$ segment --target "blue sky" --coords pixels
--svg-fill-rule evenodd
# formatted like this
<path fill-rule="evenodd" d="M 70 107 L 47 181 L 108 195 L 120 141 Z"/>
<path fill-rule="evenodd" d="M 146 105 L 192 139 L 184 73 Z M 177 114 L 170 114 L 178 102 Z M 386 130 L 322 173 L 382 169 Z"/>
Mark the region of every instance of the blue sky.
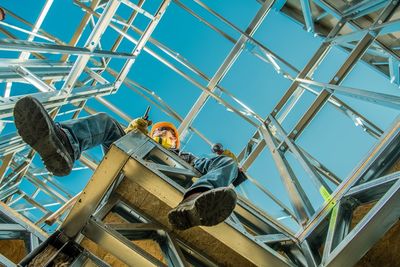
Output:
<path fill-rule="evenodd" d="M 373 145 L 377 141 L 327 103 L 296 142 L 344 180 L 347 176 Z M 188 60 L 204 73 L 211 78 L 231 49 L 233 44 L 209 28 L 184 10 L 172 3 L 152 36 Z M 275 72 L 272 66 L 255 57 L 250 51 L 244 50 L 220 84 L 240 99 L 262 117 L 267 116 L 292 82 Z M 280 13 L 272 10 L 255 34 L 256 39 L 300 70 L 305 65 L 322 42 L 321 38 L 305 31 L 302 26 Z M 132 68 L 128 77 L 155 92 L 184 118 L 202 91 L 143 51 Z M 211 98 L 192 125 L 214 142 L 220 142 L 235 153 L 239 153 L 254 133 L 255 128 Z M 55 1 L 43 26 L 45 30 L 67 43 L 84 13 L 69 1 Z M 359 62 L 345 80 L 343 85 L 396 95 L 399 95 L 399 88 L 391 83 L 381 74 L 363 62 Z M 205 0 L 204 2 L 244 31 L 260 7 L 259 2 L 242 0 L 230 1 L 217 1 Z M 289 206 L 291 206 L 273 161 L 267 148 L 248 171 L 251 175 Z M 346 97 L 338 96 L 343 100 L 385 130 L 397 115 L 399 111 Z M 126 87 L 122 87 L 117 94 L 106 98 L 133 118 L 141 116 L 149 103 Z M 337 48 L 333 48 L 314 74 L 314 80 L 328 82 L 346 58 L 347 53 Z M 33 23 L 39 13 L 43 1 L 24 1 L 23 5 L 18 1 L 4 0 L 3 5 Z M 282 215 L 280 209 L 247 181 L 244 187 L 251 200 L 257 205 L 278 218 Z M 299 102 L 282 124 L 288 133 L 315 98 L 311 93 L 304 93 Z M 293 169 L 303 184 L 313 203 L 316 207 L 323 201 L 300 166 L 288 155 L 289 162 L 293 163 Z M 91 171 L 83 171 L 58 179 L 75 193 L 80 191 L 90 175 Z M 200 156 L 211 156 L 209 146 L 194 134 L 184 148 Z M 192 1 L 182 1 L 236 39 L 241 36 L 205 12 Z M 150 115 L 153 121 L 167 120 L 177 123 L 153 105 Z M 102 41 L 103 49 L 110 49 L 116 35 L 111 29 L 106 32 Z M 148 1 L 143 8 L 154 12 L 160 1 Z M 93 100 L 87 103 L 96 110 L 112 113 Z M 130 52 L 134 46 L 125 40 L 118 51 Z M 15 94 L 35 91 L 24 86 L 15 85 Z M 208 82 L 196 77 L 181 66 L 178 67 L 205 87 Z M 125 18 L 129 15 L 127 7 L 121 7 L 117 14 Z M 146 19 L 141 18 L 135 23 L 141 30 L 145 28 Z M 116 69 L 120 68 L 122 60 L 112 60 L 110 66 Z M 83 46 L 89 32 L 87 30 L 78 45 Z M 294 224 L 289 220 L 282 220 L 283 223 L 295 228 Z M 0 52 L 1 57 L 10 57 L 10 53 Z M 149 48 L 159 53 L 158 49 L 149 44 Z M 233 103 L 226 95 L 222 94 L 223 99 Z M 99 149 L 95 149 L 95 153 L 100 160 Z M 0 89 L 4 90 L 4 84 L 0 84 Z M 9 17 L 9 23 L 16 22 Z M 9 126 L 7 131 L 12 131 L 13 127 Z M 174 61 L 164 55 L 167 60 Z"/>

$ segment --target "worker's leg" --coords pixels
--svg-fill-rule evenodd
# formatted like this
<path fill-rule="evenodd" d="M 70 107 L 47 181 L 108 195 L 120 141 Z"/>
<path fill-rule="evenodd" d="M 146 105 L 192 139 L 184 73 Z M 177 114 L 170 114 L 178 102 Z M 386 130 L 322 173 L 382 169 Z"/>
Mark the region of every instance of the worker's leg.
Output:
<path fill-rule="evenodd" d="M 238 166 L 237 162 L 233 159 L 229 157 L 225 156 L 218 156 L 210 159 L 206 158 L 202 158 L 198 159 L 194 162 L 194 167 L 203 174 L 186 192 L 185 195 L 192 193 L 190 192 L 202 191 L 205 189 L 212 189 L 216 188 L 229 186 L 236 178 L 238 174 Z"/>
<path fill-rule="evenodd" d="M 224 221 L 232 212 L 236 204 L 236 194 L 234 190 L 228 186 L 236 179 L 238 172 L 238 165 L 234 159 L 224 156 L 218 156 L 210 159 L 205 158 L 196 160 L 194 167 L 204 174 L 185 193 L 183 201 L 168 214 L 169 220 L 171 224 L 175 229 L 183 230 L 197 225 L 212 226 Z"/>
<path fill-rule="evenodd" d="M 72 146 L 74 159 L 79 159 L 82 152 L 98 145 L 103 145 L 106 151 L 108 150 L 112 143 L 125 135 L 124 131 L 118 122 L 107 114 L 102 112 L 86 117 L 65 121 L 59 124 L 66 134 Z"/>
<path fill-rule="evenodd" d="M 15 124 L 22 139 L 34 149 L 41 157 L 47 169 L 55 175 L 60 176 L 68 175 L 71 171 L 73 166 L 74 160 L 78 158 L 83 150 L 87 149 L 99 144 L 104 144 L 108 146 L 124 134 L 122 128 L 111 118 L 103 113 L 85 118 L 76 120 L 71 120 L 65 123 L 60 124 L 56 124 L 39 101 L 33 97 L 27 96 L 17 101 L 15 105 L 14 112 Z"/>

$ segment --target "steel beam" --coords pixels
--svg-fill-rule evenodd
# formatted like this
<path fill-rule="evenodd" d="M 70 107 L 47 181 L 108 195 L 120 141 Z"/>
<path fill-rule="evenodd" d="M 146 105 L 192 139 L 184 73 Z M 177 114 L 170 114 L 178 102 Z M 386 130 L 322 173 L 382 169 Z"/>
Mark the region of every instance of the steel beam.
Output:
<path fill-rule="evenodd" d="M 310 76 L 330 50 L 331 47 L 329 43 L 324 42 L 318 49 L 311 58 L 306 65 L 297 76 L 296 79 L 301 78 L 305 78 L 308 76 Z M 281 110 L 287 102 L 298 87 L 299 83 L 294 80 L 290 86 L 276 106 L 272 109 L 271 115 L 277 118 L 277 115 Z M 344 20 L 338 22 L 334 29 L 332 29 L 327 38 L 332 36 L 336 36 L 345 24 Z M 282 120 L 277 120 L 280 121 Z"/>
<path fill-rule="evenodd" d="M 137 56 L 139 55 L 149 39 L 162 17 L 171 1 L 172 0 L 164 0 L 156 12 L 156 14 L 141 36 L 131 54 L 135 57 L 134 58 L 127 61 L 121 70 L 116 80 L 116 85 L 117 89 L 121 86 L 124 80 L 127 76 L 131 68 L 134 63 Z"/>
<path fill-rule="evenodd" d="M 306 79 L 297 79 L 297 81 L 303 84 L 313 85 L 323 89 L 324 90 L 330 91 L 330 93 L 334 93 L 353 97 L 354 98 L 373 103 L 396 109 L 400 109 L 400 97 L 398 96 L 381 93 L 369 91 L 361 89 L 351 87 L 341 86 L 336 85 L 327 83 L 318 82 Z"/>
<path fill-rule="evenodd" d="M 379 30 L 366 34 L 360 41 L 355 48 L 348 57 L 340 69 L 336 73 L 329 83 L 335 85 L 339 85 L 344 79 L 371 44 L 374 41 Z M 331 93 L 326 90 L 323 90 L 299 121 L 289 135 L 289 138 L 295 140 L 302 132 L 323 106 L 329 99 Z M 391 0 L 387 5 L 385 9 L 376 20 L 375 24 L 382 23 L 388 20 L 391 16 L 399 4 L 396 0 Z"/>
<path fill-rule="evenodd" d="M 261 185 L 261 183 L 257 180 L 253 178 L 247 173 L 246 174 L 246 175 L 250 182 L 253 184 L 265 194 L 280 207 L 281 207 L 283 211 L 297 221 L 297 217 L 296 216 L 292 211 L 292 210 L 288 208 L 285 204 L 271 193 L 268 189 Z"/>
<path fill-rule="evenodd" d="M 47 237 L 46 233 L 39 228 L 35 226 L 31 223 L 25 218 L 21 215 L 17 213 L 3 203 L 0 203 L 0 216 L 4 216 L 9 220 L 21 226 L 28 232 L 29 232 L 38 238 L 39 238 L 40 241 L 44 241 Z"/>
<path fill-rule="evenodd" d="M 354 19 L 358 18 L 376 11 L 384 7 L 386 3 L 386 0 L 364 0 L 352 5 L 348 8 L 342 11 L 343 17 Z"/>
<path fill-rule="evenodd" d="M 137 57 L 129 53 L 118 52 L 99 50 L 95 49 L 91 50 L 87 48 L 81 48 L 72 46 L 68 46 L 55 44 L 35 42 L 33 41 L 30 42 L 22 40 L 4 39 L 0 39 L 0 51 L 23 51 L 39 53 L 62 54 L 76 55 L 80 56 L 85 55 L 85 56 L 106 57 L 127 59 L 131 59 Z"/>
<path fill-rule="evenodd" d="M 395 122 L 392 126 L 381 139 L 379 143 L 372 149 L 369 155 L 367 155 L 366 159 L 357 166 L 352 174 L 340 184 L 332 194 L 329 202 L 325 203 L 313 216 L 302 232 L 298 233 L 297 237 L 300 242 L 308 238 L 325 219 L 332 210 L 331 202 L 336 203 L 354 186 L 360 183 L 368 181 L 371 175 L 374 176 L 380 174 L 379 169 L 381 169 L 382 164 L 377 162 L 385 162 L 385 164 L 390 164 L 390 160 L 393 159 L 392 154 L 394 148 L 397 151 L 396 143 L 400 135 L 400 118 L 397 118 Z M 389 159 L 389 163 L 385 161 Z"/>
<path fill-rule="evenodd" d="M 239 56 L 243 49 L 243 44 L 247 41 L 247 37 L 242 35 L 226 58 L 217 71 L 211 79 L 207 86 L 210 91 L 213 92 L 218 83 L 223 79 L 227 72 L 231 67 Z M 208 99 L 209 95 L 203 92 L 191 109 L 185 117 L 179 127 L 178 130 L 182 139 L 183 139 L 187 133 L 188 128 L 197 116 L 199 112 L 205 104 Z M 253 19 L 246 31 L 251 37 L 258 28 L 270 10 L 273 5 L 274 1 L 266 0 L 256 15 Z"/>
<path fill-rule="evenodd" d="M 300 0 L 301 5 L 304 19 L 306 28 L 307 31 L 313 33 L 315 32 L 314 22 L 313 20 L 311 7 L 310 2 L 310 0 Z"/>
<path fill-rule="evenodd" d="M 291 242 L 291 239 L 282 234 L 268 234 L 270 235 L 257 236 L 256 239 L 258 241 L 265 243 L 265 244 L 281 242 Z"/>
<path fill-rule="evenodd" d="M 20 76 L 31 84 L 39 90 L 39 91 L 44 92 L 49 92 L 57 90 L 52 86 L 44 82 L 41 78 L 37 76 L 26 68 L 22 66 L 18 66 L 13 68 L 16 73 L 20 75 Z"/>
<path fill-rule="evenodd" d="M 88 38 L 86 42 L 85 47 L 90 51 L 94 51 L 97 46 L 99 42 L 101 37 L 106 29 L 119 6 L 121 2 L 117 0 L 110 0 L 107 4 L 104 10 L 102 15 L 96 25 L 91 34 Z M 89 61 L 90 55 L 82 55 L 77 58 L 74 64 L 69 75 L 63 85 L 61 91 L 66 93 L 70 93 L 79 77 L 86 66 L 87 62 Z"/>
<path fill-rule="evenodd" d="M 4 177 L 8 170 L 10 166 L 10 164 L 13 158 L 14 154 L 15 153 L 10 153 L 6 155 L 5 155 L 1 158 L 0 175 L 0 186 L 2 185 Z M 8 142 L 12 141 L 8 139 L 7 142 Z"/>
<path fill-rule="evenodd" d="M 70 41 L 68 44 L 68 45 L 72 46 L 76 46 L 82 35 L 87 24 L 91 17 L 91 14 L 85 13 L 82 19 Z M 100 0 L 92 0 L 90 4 L 90 8 L 95 9 L 96 9 L 99 4 L 102 1 Z M 61 61 L 68 61 L 69 55 L 63 55 L 61 59 Z"/>
<path fill-rule="evenodd" d="M 139 85 L 128 78 L 124 79 L 124 84 L 129 88 L 133 90 L 134 90 L 133 86 L 142 88 L 143 87 Z M 192 130 L 197 134 L 205 141 L 210 145 L 213 143 L 209 140 L 202 134 L 197 130 L 193 128 Z M 39 65 L 39 66 L 47 64 L 46 61 L 37 61 L 37 60 L 34 62 L 30 62 L 28 66 L 27 67 Z M 171 110 L 172 114 L 170 114 L 178 120 L 178 121 L 182 121 L 182 118 L 175 112 L 172 109 L 167 107 L 170 112 Z M 106 71 L 112 75 L 113 77 L 117 78 L 118 74 L 117 72 L 109 68 L 106 68 Z M 54 66 L 56 64 L 62 66 L 66 65 L 65 63 L 53 62 L 50 61 L 51 66 Z M 82 8 L 86 8 L 85 11 L 90 11 L 89 13 L 93 15 L 93 11 L 88 10 L 86 6 L 81 6 Z M 130 122 L 130 120 L 126 119 L 129 117 L 124 116 L 122 117 L 128 121 L 126 122 Z M 99 100 L 104 104 L 109 101 L 102 100 Z M 51 38 L 56 39 L 56 38 L 52 36 L 47 33 L 45 34 L 51 36 Z M 10 62 L 13 64 L 19 64 L 19 62 Z M 123 34 L 121 34 L 120 37 L 127 37 Z M 100 17 L 96 12 L 94 15 L 96 15 Z M 146 47 L 145 49 L 148 53 L 149 52 Z M 154 95 L 154 92 L 151 92 L 151 95 Z M 132 23 L 133 19 L 129 21 Z M 136 89 L 135 92 L 139 93 Z M 112 23 L 110 27 L 113 27 Z M 121 38 L 117 39 L 121 41 Z M 68 67 L 71 64 L 67 64 Z M 25 65 L 27 63 L 24 63 L 24 67 Z M 114 48 L 115 47 L 113 47 L 112 52 Z M 144 95 L 141 96 L 145 97 Z"/>
<path fill-rule="evenodd" d="M 313 72 L 329 51 L 331 45 L 327 42 L 324 42 L 314 54 L 307 64 L 298 75 L 279 102 L 274 108 L 271 113 L 272 117 L 278 118 L 279 123 L 283 121 L 291 109 L 296 104 L 304 89 L 299 88 L 300 82 L 299 84 L 298 79 L 303 79 L 312 75 Z M 381 129 L 368 120 L 342 101 L 334 96 L 328 101 L 333 104 L 333 106 L 337 108 L 348 116 L 355 116 L 365 123 L 362 124 L 368 132 L 378 138 L 383 132 Z M 246 163 L 246 167 L 250 166 L 254 160 L 264 148 L 265 143 L 259 143 L 256 150 L 252 152 L 251 157 Z M 331 31 L 327 38 L 329 38 L 337 35 L 337 34 L 346 22 L 342 19 Z M 243 159 L 245 148 L 240 152 L 239 157 L 240 161 Z M 250 140 L 258 139 L 258 132 L 257 130 Z M 279 114 L 283 107 L 286 106 L 286 110 Z M 296 95 L 293 95 L 296 91 Z M 291 99 L 291 102 L 287 102 Z"/>
<path fill-rule="evenodd" d="M 103 248 L 110 252 L 126 264 L 130 264 L 134 263 L 140 266 L 160 266 L 163 264 L 139 247 L 125 238 L 120 234 L 114 230 L 107 227 L 100 222 L 93 219 L 90 219 L 83 230 L 83 234 L 90 239 Z"/>
<path fill-rule="evenodd" d="M 233 111 L 236 114 L 245 120 L 253 126 L 258 127 L 258 124 L 251 119 L 233 106 L 206 87 L 202 85 L 197 81 L 161 57 L 151 50 L 146 47 L 142 48 L 156 59 L 160 61 L 168 67 L 197 87 L 210 96 L 217 100 L 217 101 Z M 134 43 L 137 43 L 137 41 L 129 35 L 126 34 L 117 27 L 111 22 L 109 26 L 125 37 L 125 38 Z M 90 12 L 94 15 L 97 15 L 94 11 L 83 5 L 79 5 L 84 9 L 89 12 Z M 252 114 L 259 122 L 263 119 L 257 114 Z"/>
<path fill-rule="evenodd" d="M 1 253 L 0 255 L 0 262 L 6 266 L 7 267 L 17 267 L 17 265 L 3 255 Z"/>
<path fill-rule="evenodd" d="M 29 36 L 27 40 L 28 41 L 33 41 L 35 36 L 33 35 L 36 33 L 40 30 L 40 28 L 46 17 L 54 1 L 55 0 L 46 0 L 46 3 L 44 4 L 42 9 L 35 23 L 35 24 L 32 28 L 32 33 L 35 33 L 30 35 Z M 22 52 L 19 57 L 19 59 L 28 59 L 30 55 L 30 53 L 26 52 Z"/>
<path fill-rule="evenodd" d="M 321 195 L 325 198 L 325 196 L 333 192 L 327 184 L 317 172 L 305 156 L 293 141 L 288 138 L 287 134 L 278 122 L 271 116 L 267 118 L 272 122 L 271 126 L 275 127 L 277 131 L 278 135 L 282 136 L 283 140 L 297 160 L 303 168 L 308 174 L 317 189 Z"/>
<path fill-rule="evenodd" d="M 340 19 L 342 18 L 342 14 L 330 3 L 324 0 L 313 0 L 314 2 L 315 3 L 332 15 L 337 18 Z M 380 41 L 376 39 L 375 42 L 384 52 L 398 60 L 400 60 L 400 56 L 393 51 Z M 352 20 L 353 16 L 355 18 L 359 17 L 357 15 L 348 16 L 348 17 L 350 26 L 356 29 L 362 29 L 359 22 L 356 20 Z M 371 10 L 367 9 L 366 10 L 362 15 L 366 15 L 370 12 L 373 12 L 377 10 L 373 9 Z M 387 1 L 383 1 L 382 7 L 386 5 L 387 5 Z"/>
<path fill-rule="evenodd" d="M 281 62 L 289 69 L 296 72 L 300 72 L 297 68 L 284 59 L 261 43 L 255 39 L 246 31 L 241 30 L 240 28 L 236 26 L 214 10 L 201 1 L 199 0 L 192 0 L 197 4 L 215 17 L 238 33 L 248 38 L 246 45 L 250 44 L 256 47 L 263 53 L 270 56 L 270 58 L 274 58 Z M 198 19 L 213 30 L 234 44 L 236 43 L 236 40 L 227 33 L 220 28 L 210 23 L 192 10 L 189 7 L 178 0 L 174 0 L 174 2 L 188 12 L 197 19 Z M 280 5 L 284 4 L 285 0 L 275 0 L 272 9 L 279 8 L 280 10 Z M 249 51 L 257 56 L 259 55 L 253 53 L 253 51 Z M 267 60 L 270 64 L 269 60 Z"/>
<path fill-rule="evenodd" d="M 304 226 L 308 221 L 309 217 L 314 213 L 314 209 L 311 204 L 311 203 L 298 180 L 295 175 L 290 166 L 281 154 L 276 145 L 268 126 L 263 126 L 260 130 L 271 153 L 277 168 L 280 174 L 283 183 L 290 198 L 291 205 L 293 206 L 297 218 Z"/>
<path fill-rule="evenodd" d="M 115 91 L 115 86 L 112 84 L 105 85 L 100 85 L 93 87 L 80 88 L 72 91 L 70 95 L 60 95 L 58 91 L 46 92 L 31 94 L 36 98 L 48 109 L 61 106 L 67 102 L 70 103 L 74 103 L 79 102 L 94 96 L 103 95 L 109 94 Z M 0 118 L 6 118 L 12 116 L 13 109 L 16 101 L 23 96 L 15 96 L 3 100 L 0 104 Z"/>
<path fill-rule="evenodd" d="M 66 218 L 61 226 L 61 228 L 65 235 L 71 238 L 75 237 L 79 233 L 102 199 L 108 188 L 110 188 L 115 180 L 119 177 L 121 171 L 124 166 L 125 162 L 129 159 L 129 155 L 124 153 L 114 146 L 112 146 L 106 157 L 103 160 L 102 164 L 97 168 L 87 186 L 85 187 L 95 191 L 89 191 L 83 190 L 77 202 Z"/>
<path fill-rule="evenodd" d="M 362 203 L 374 201 L 380 198 L 383 194 L 385 192 L 400 178 L 400 172 L 395 172 L 397 173 L 390 174 L 359 185 L 354 186 L 346 193 L 344 197 L 348 198 L 349 197 L 353 197 Z"/>
<path fill-rule="evenodd" d="M 390 82 L 395 84 L 400 85 L 400 61 L 392 57 L 389 57 L 389 63 L 388 61 L 389 66 Z"/>

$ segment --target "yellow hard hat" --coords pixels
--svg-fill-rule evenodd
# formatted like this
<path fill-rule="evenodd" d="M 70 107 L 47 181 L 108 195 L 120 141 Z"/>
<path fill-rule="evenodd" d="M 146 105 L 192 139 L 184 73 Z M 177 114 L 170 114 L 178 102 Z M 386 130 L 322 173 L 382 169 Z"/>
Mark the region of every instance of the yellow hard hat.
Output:
<path fill-rule="evenodd" d="M 152 137 L 155 130 L 160 128 L 165 127 L 169 128 L 173 130 L 175 135 L 177 139 L 176 146 L 176 147 L 178 150 L 180 146 L 179 133 L 177 129 L 172 123 L 168 122 L 158 122 L 153 125 L 150 132 L 150 136 Z"/>

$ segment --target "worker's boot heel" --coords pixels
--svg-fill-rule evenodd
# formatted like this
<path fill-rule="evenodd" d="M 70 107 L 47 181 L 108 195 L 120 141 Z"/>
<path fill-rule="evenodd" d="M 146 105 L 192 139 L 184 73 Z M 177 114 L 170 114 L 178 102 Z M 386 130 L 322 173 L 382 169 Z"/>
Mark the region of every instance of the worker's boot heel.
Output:
<path fill-rule="evenodd" d="M 196 226 L 214 226 L 224 221 L 232 212 L 236 204 L 237 196 L 234 190 L 228 187 L 223 187 L 221 188 L 214 189 L 201 193 L 196 193 L 183 200 L 180 204 L 169 212 L 168 217 L 170 223 L 174 229 L 183 230 Z"/>

